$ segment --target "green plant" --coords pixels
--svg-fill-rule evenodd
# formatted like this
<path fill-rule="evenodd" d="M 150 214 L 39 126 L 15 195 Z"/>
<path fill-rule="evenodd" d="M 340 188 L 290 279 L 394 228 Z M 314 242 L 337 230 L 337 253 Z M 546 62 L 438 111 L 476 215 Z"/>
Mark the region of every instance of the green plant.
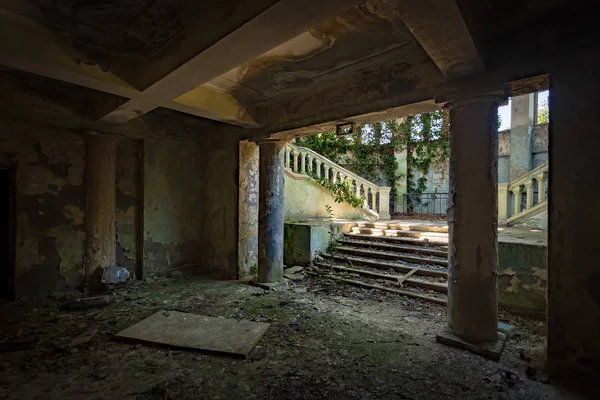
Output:
<path fill-rule="evenodd" d="M 537 124 L 545 124 L 549 123 L 549 109 L 547 100 L 541 103 L 540 102 L 540 107 L 538 110 L 537 120 Z"/>
<path fill-rule="evenodd" d="M 312 178 L 316 180 L 323 187 L 331 192 L 334 200 L 337 203 L 347 202 L 354 207 L 359 208 L 363 207 L 364 201 L 364 197 L 355 195 L 350 184 L 346 181 L 342 181 L 332 182 L 324 178 L 318 177 L 314 174 L 310 174 Z"/>
<path fill-rule="evenodd" d="M 256 275 L 258 272 L 258 267 L 257 263 L 254 263 L 250 268 L 250 272 L 252 275 Z"/>
<path fill-rule="evenodd" d="M 328 228 L 329 241 L 326 249 L 329 254 L 336 249 L 339 245 L 336 239 L 336 234 L 335 223 L 333 222 L 334 214 L 331 206 L 327 204 L 325 206 L 326 212 L 330 221 Z"/>

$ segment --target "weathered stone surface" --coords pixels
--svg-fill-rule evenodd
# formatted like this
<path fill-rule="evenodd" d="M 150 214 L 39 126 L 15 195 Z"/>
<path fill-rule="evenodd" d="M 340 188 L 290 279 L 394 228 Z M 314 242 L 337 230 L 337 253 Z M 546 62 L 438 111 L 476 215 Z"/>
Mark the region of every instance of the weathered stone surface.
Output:
<path fill-rule="evenodd" d="M 35 124 L 0 119 L 0 164 L 5 167 L 11 165 L 15 160 L 19 162 L 17 173 L 17 203 L 18 211 L 16 229 L 17 239 L 15 274 L 15 295 L 19 297 L 25 295 L 46 295 L 50 291 L 79 286 L 83 275 L 82 265 L 85 234 L 83 227 L 84 212 L 83 207 L 84 194 L 82 185 L 84 162 L 84 141 L 72 131 Z"/>
<path fill-rule="evenodd" d="M 246 275 L 250 274 L 253 266 L 257 267 L 258 259 L 258 209 L 259 187 L 259 154 L 258 145 L 252 142 L 246 141 L 240 141 L 239 148 L 239 203 L 238 207 L 239 211 L 238 253 L 239 273 L 240 277 Z"/>

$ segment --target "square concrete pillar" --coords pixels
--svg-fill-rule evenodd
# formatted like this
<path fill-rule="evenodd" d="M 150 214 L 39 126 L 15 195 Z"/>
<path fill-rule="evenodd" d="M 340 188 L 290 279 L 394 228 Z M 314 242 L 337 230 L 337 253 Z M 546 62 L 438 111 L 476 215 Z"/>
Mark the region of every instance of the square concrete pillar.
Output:
<path fill-rule="evenodd" d="M 600 146 L 600 115 L 598 108 L 600 57 L 597 53 L 586 53 L 585 59 L 562 59 L 550 72 L 550 157 L 548 205 L 549 223 L 548 250 L 547 366 L 551 375 L 561 375 L 568 379 L 584 380 L 591 385 L 595 397 L 600 376 L 600 288 L 600 242 L 598 231 L 600 224 L 600 215 L 595 208 L 600 195 L 598 150 Z"/>
<path fill-rule="evenodd" d="M 509 215 L 509 202 L 510 200 L 508 186 L 510 185 L 506 183 L 498 184 L 498 220 L 504 220 L 508 219 Z"/>
<path fill-rule="evenodd" d="M 390 202 L 390 195 L 391 187 L 380 187 L 379 190 L 379 210 L 378 214 L 380 219 L 390 219 L 390 212 L 389 208 Z"/>
<path fill-rule="evenodd" d="M 532 141 L 535 112 L 535 93 L 525 95 L 513 97 L 511 103 L 511 119 L 510 142 L 510 154 L 509 158 L 510 168 L 510 182 L 528 172 L 532 169 Z"/>

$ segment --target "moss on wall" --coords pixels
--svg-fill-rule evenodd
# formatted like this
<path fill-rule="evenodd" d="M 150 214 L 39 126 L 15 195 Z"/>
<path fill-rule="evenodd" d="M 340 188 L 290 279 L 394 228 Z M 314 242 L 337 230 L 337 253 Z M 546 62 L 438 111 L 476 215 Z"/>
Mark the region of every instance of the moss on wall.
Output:
<path fill-rule="evenodd" d="M 547 246 L 500 241 L 499 246 L 499 263 L 500 267 L 499 280 L 499 302 L 505 308 L 532 314 L 543 315 L 546 310 L 547 268 Z"/>

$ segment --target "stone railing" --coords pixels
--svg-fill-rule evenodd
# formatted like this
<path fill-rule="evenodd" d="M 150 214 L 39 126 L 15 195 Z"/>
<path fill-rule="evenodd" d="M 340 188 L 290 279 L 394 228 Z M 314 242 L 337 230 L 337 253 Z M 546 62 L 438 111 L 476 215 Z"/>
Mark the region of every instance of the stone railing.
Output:
<path fill-rule="evenodd" d="M 361 177 L 308 148 L 291 145 L 286 145 L 284 157 L 284 165 L 287 170 L 296 174 L 309 176 L 314 174 L 319 178 L 325 179 L 331 182 L 347 181 L 356 196 L 363 196 L 365 200 L 364 208 L 376 213 L 380 219 L 389 219 L 390 187 L 381 187 Z"/>
<path fill-rule="evenodd" d="M 518 178 L 509 184 L 500 184 L 498 192 L 499 198 L 499 220 L 505 220 L 509 224 L 519 222 L 520 217 L 524 217 L 532 214 L 536 211 L 544 211 L 547 207 L 548 164 L 547 162 Z"/>

